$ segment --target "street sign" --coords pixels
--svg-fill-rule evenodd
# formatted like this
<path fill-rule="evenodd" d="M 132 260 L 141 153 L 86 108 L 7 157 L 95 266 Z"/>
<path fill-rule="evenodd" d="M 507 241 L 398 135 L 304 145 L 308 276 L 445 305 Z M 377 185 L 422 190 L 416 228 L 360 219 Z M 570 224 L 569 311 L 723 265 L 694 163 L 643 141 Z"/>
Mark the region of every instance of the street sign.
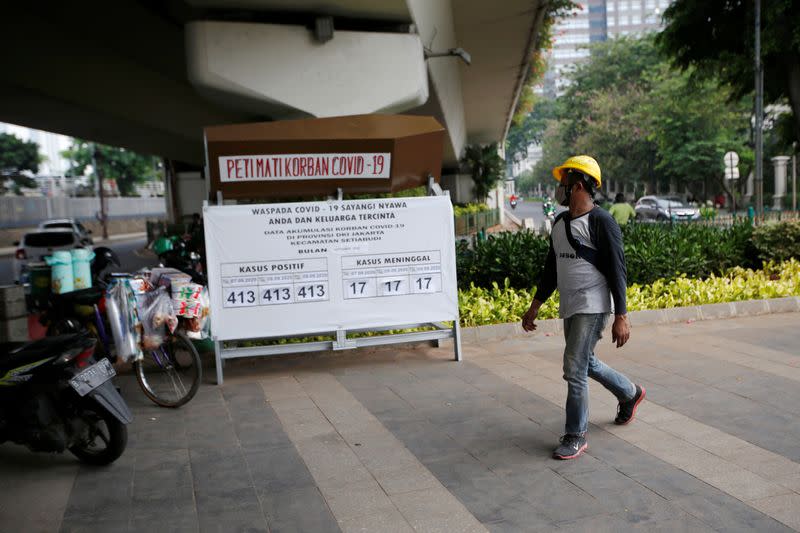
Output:
<path fill-rule="evenodd" d="M 738 167 L 735 167 L 731 168 L 726 168 L 725 171 L 725 179 L 729 180 L 734 179 L 739 179 L 740 175 L 740 173 Z"/>
<path fill-rule="evenodd" d="M 736 167 L 739 161 L 739 157 L 737 153 L 733 151 L 728 151 L 724 156 L 724 161 L 727 168 Z"/>
<path fill-rule="evenodd" d="M 208 127 L 204 129 L 209 187 L 209 199 L 215 200 L 219 191 L 225 200 L 240 199 L 251 201 L 270 198 L 309 198 L 336 195 L 339 188 L 345 194 L 374 194 L 395 192 L 427 184 L 430 176 L 440 182 L 445 129 L 432 117 L 421 116 L 372 114 L 365 115 L 292 120 Z"/>
<path fill-rule="evenodd" d="M 733 151 L 728 151 L 723 157 L 725 165 L 725 179 L 730 180 L 734 180 L 739 179 L 739 171 L 738 167 L 739 157 L 737 153 Z"/>
<path fill-rule="evenodd" d="M 451 201 L 447 196 L 427 197 L 214 206 L 204 207 L 205 234 L 213 335 L 219 340 L 245 339 L 388 327 L 399 325 L 459 320 Z"/>

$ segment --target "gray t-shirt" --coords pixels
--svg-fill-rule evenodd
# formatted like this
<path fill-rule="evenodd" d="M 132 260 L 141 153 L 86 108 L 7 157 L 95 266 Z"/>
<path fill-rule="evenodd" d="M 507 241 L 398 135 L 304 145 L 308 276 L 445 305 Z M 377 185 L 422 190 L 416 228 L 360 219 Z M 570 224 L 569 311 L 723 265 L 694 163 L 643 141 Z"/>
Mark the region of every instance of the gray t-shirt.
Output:
<path fill-rule="evenodd" d="M 578 256 L 568 239 L 566 232 L 567 219 L 563 216 L 555 223 L 551 234 L 553 247 L 556 256 L 557 274 L 557 284 L 560 295 L 559 315 L 562 319 L 580 313 L 611 313 L 613 308 L 609 288 L 605 277 L 593 264 Z M 570 221 L 572 235 L 582 245 L 596 250 L 590 237 L 587 214 Z"/>

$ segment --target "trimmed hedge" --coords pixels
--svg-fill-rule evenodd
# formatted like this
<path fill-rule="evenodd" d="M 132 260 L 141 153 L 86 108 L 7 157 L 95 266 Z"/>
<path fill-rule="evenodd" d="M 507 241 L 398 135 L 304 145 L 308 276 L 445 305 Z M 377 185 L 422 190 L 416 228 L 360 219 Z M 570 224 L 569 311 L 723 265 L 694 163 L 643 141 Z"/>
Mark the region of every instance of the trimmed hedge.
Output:
<path fill-rule="evenodd" d="M 624 228 L 623 233 L 629 284 L 640 283 L 650 283 L 660 279 L 674 279 L 682 275 L 694 278 L 705 278 L 712 274 L 719 274 L 737 266 L 755 268 L 761 263 L 758 253 L 752 243 L 753 227 L 749 221 L 744 221 L 727 228 L 722 228 L 697 224 L 629 224 Z"/>
<path fill-rule="evenodd" d="M 627 288 L 628 311 L 679 307 L 757 299 L 800 296 L 800 261 L 791 259 L 780 263 L 773 262 L 765 263 L 760 271 L 738 267 L 721 276 L 712 275 L 704 280 L 681 277 L 670 281 L 660 280 L 648 285 L 634 285 Z M 467 327 L 518 322 L 529 307 L 532 297 L 532 291 L 512 288 L 506 279 L 502 287 L 495 282 L 489 289 L 473 286 L 466 290 L 459 290 L 460 325 Z M 334 340 L 334 336 L 318 336 L 265 340 L 261 339 L 234 343 L 226 343 L 226 347 L 236 345 L 245 347 L 315 341 Z M 557 290 L 540 308 L 539 319 L 558 318 L 559 295 Z M 430 329 L 424 327 L 414 329 L 359 333 L 354 336 L 372 336 L 391 333 L 400 333 Z"/>
<path fill-rule="evenodd" d="M 783 223 L 759 227 L 755 233 L 751 222 L 746 220 L 726 229 L 698 224 L 629 224 L 623 230 L 629 284 L 648 283 L 661 279 L 675 279 L 683 275 L 694 278 L 704 278 L 714 274 L 720 274 L 733 267 L 757 268 L 763 260 L 781 260 L 800 256 L 800 223 Z M 462 241 L 456 244 L 459 288 L 466 289 L 473 285 L 488 288 L 494 283 L 503 286 L 507 277 L 512 288 L 525 289 L 532 287 L 540 277 L 549 245 L 549 238 L 526 231 L 491 233 L 486 240 L 472 244 Z"/>
<path fill-rule="evenodd" d="M 761 225 L 753 231 L 753 243 L 758 252 L 759 256 L 765 260 L 773 260 L 780 261 L 792 258 L 800 258 L 800 220 Z"/>
<path fill-rule="evenodd" d="M 670 280 L 659 280 L 647 285 L 635 284 L 627 288 L 627 302 L 629 311 L 690 306 L 755 299 L 800 296 L 800 261 L 791 259 L 780 263 L 773 262 L 765 263 L 762 269 L 756 270 L 739 267 L 732 268 L 724 275 L 711 275 L 705 279 L 693 279 L 683 276 Z M 520 321 L 530 304 L 533 291 L 513 288 L 508 281 L 501 286 L 495 283 L 489 288 L 471 286 L 468 290 L 458 291 L 462 326 L 476 326 Z M 558 291 L 539 310 L 539 319 L 558 318 Z"/>
<path fill-rule="evenodd" d="M 502 283 L 508 278 L 512 286 L 518 288 L 530 287 L 539 276 L 545 261 L 550 241 L 529 231 L 490 233 L 486 240 L 475 242 L 472 247 L 464 240 L 456 243 L 456 263 L 459 288 L 466 289 L 472 284 L 483 287 L 489 287 L 493 283 Z"/>

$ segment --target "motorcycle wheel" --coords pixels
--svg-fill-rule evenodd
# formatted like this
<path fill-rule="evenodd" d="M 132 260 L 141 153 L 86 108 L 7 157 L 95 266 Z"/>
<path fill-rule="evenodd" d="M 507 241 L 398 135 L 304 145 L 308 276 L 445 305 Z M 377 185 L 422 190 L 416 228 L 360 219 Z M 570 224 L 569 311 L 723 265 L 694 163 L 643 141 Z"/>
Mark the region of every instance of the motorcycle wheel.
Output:
<path fill-rule="evenodd" d="M 69 448 L 69 451 L 84 463 L 99 466 L 107 465 L 113 462 L 121 456 L 127 446 L 127 427 L 112 414 L 99 406 L 90 406 L 83 409 L 80 415 L 89 425 L 89 439 Z"/>

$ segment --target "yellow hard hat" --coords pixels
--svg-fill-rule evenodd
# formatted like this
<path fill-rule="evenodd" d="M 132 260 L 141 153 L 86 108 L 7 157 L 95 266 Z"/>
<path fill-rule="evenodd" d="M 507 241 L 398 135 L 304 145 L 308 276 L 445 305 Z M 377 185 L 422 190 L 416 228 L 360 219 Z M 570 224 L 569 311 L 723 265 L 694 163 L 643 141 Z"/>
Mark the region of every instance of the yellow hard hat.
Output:
<path fill-rule="evenodd" d="M 563 165 L 553 168 L 553 174 L 556 180 L 560 182 L 565 175 L 568 169 L 575 169 L 595 179 L 598 188 L 602 185 L 601 172 L 599 165 L 595 159 L 586 155 L 579 155 L 568 158 Z"/>

